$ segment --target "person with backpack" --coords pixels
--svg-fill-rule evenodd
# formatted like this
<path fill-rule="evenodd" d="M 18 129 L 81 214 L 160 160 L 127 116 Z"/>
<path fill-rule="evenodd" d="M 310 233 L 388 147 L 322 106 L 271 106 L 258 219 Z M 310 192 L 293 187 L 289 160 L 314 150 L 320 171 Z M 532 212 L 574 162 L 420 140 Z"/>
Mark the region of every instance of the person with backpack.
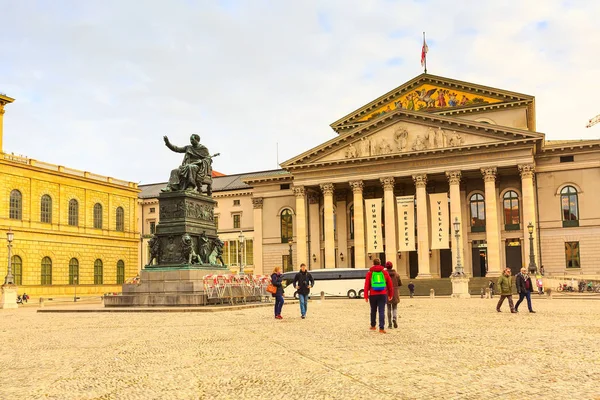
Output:
<path fill-rule="evenodd" d="M 380 259 L 376 258 L 373 261 L 373 265 L 369 270 L 365 278 L 364 291 L 365 301 L 369 303 L 371 308 L 370 320 L 371 330 L 376 330 L 376 320 L 377 312 L 379 315 L 379 333 L 386 333 L 385 328 L 385 312 L 387 301 L 392 300 L 394 289 L 392 281 L 388 273 L 381 264 Z"/>
<path fill-rule="evenodd" d="M 306 266 L 303 262 L 300 266 L 300 270 L 295 276 L 293 283 L 294 288 L 297 290 L 298 297 L 300 305 L 301 316 L 302 320 L 306 318 L 308 296 L 310 292 L 310 290 L 314 285 L 314 280 L 312 276 L 306 269 Z"/>
<path fill-rule="evenodd" d="M 391 261 L 387 261 L 385 266 L 393 284 L 393 294 L 391 300 L 387 304 L 387 308 L 388 328 L 392 329 L 392 323 L 394 328 L 398 328 L 397 319 L 397 308 L 399 301 L 399 288 L 402 284 L 399 274 L 393 269 L 393 265 Z"/>

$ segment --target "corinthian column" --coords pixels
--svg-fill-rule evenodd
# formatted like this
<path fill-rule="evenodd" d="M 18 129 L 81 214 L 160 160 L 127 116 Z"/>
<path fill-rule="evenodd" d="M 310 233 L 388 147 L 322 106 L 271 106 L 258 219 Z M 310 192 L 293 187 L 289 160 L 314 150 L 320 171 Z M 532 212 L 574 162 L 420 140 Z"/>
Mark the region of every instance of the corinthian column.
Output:
<path fill-rule="evenodd" d="M 304 186 L 298 186 L 293 188 L 296 199 L 296 222 L 297 256 L 297 264 L 299 267 L 302 263 L 307 264 L 307 235 L 306 212 L 306 199 Z"/>
<path fill-rule="evenodd" d="M 263 198 L 252 198 L 253 206 L 253 219 L 254 235 L 253 242 L 254 270 L 254 274 L 260 275 L 266 272 L 263 266 L 263 255 L 262 251 L 263 247 L 263 223 L 262 218 L 263 212 Z"/>
<path fill-rule="evenodd" d="M 331 183 L 319 184 L 323 193 L 324 201 L 324 221 L 325 243 L 325 259 L 324 268 L 335 268 L 335 248 L 334 225 L 334 216 L 333 201 L 334 185 Z"/>
<path fill-rule="evenodd" d="M 528 265 L 530 257 L 529 236 L 527 225 L 531 222 L 534 226 L 533 235 L 534 249 L 537 248 L 537 229 L 535 207 L 534 178 L 534 164 L 525 164 L 517 166 L 521 175 L 522 187 L 522 196 L 523 200 L 522 204 L 523 210 L 523 220 L 521 221 L 523 232 L 523 236 L 524 240 L 521 247 L 524 248 L 524 264 Z M 540 267 L 538 260 L 538 252 L 534 251 L 534 259 L 537 267 Z"/>
<path fill-rule="evenodd" d="M 452 254 L 452 259 L 453 271 L 456 270 L 457 255 L 460 254 L 460 259 L 465 261 L 464 248 L 462 245 L 464 228 L 462 223 L 461 212 L 462 207 L 461 204 L 460 188 L 461 172 L 459 169 L 454 171 L 447 171 L 446 174 L 449 182 L 450 194 L 450 220 L 451 232 Z M 459 237 L 461 241 L 461 245 L 457 247 L 453 225 L 453 224 L 457 218 L 460 223 L 459 232 Z"/>
<path fill-rule="evenodd" d="M 365 234 L 364 227 L 365 223 L 364 214 L 363 191 L 364 186 L 363 181 L 360 180 L 356 181 L 350 181 L 349 183 L 352 188 L 353 192 L 354 216 L 354 240 L 355 268 L 362 268 L 366 267 L 365 246 Z"/>
<path fill-rule="evenodd" d="M 396 225 L 394 193 L 394 185 L 395 181 L 393 177 L 379 178 L 384 190 L 384 202 L 385 214 L 384 218 L 385 224 L 385 248 L 386 260 L 392 262 L 395 266 L 396 262 L 397 247 L 396 236 Z"/>
<path fill-rule="evenodd" d="M 500 276 L 502 269 L 500 258 L 500 233 L 498 221 L 496 190 L 495 182 L 497 173 L 497 167 L 489 167 L 487 168 L 481 168 L 481 172 L 484 178 L 485 190 L 485 207 L 486 229 L 488 271 L 486 276 L 493 277 Z"/>
<path fill-rule="evenodd" d="M 416 188 L 417 214 L 417 225 L 418 255 L 418 273 L 417 278 L 431 278 L 429 251 L 430 250 L 429 241 L 428 219 L 427 196 L 426 192 L 427 176 L 426 174 L 412 175 Z"/>

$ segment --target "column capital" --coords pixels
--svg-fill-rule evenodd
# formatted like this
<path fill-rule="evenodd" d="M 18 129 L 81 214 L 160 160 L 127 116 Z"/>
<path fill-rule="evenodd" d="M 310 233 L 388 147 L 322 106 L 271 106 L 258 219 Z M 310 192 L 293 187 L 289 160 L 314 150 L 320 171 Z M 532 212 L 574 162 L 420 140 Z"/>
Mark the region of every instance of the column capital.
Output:
<path fill-rule="evenodd" d="M 460 184 L 462 174 L 460 170 L 455 170 L 451 171 L 446 171 L 445 173 L 450 185 L 456 185 Z"/>
<path fill-rule="evenodd" d="M 518 168 L 522 179 L 533 178 L 534 176 L 535 169 L 535 165 L 532 163 L 528 164 L 522 164 L 518 165 Z"/>
<path fill-rule="evenodd" d="M 349 183 L 352 188 L 354 194 L 355 193 L 361 193 L 363 192 L 364 184 L 362 180 L 358 180 L 354 181 L 350 181 Z"/>
<path fill-rule="evenodd" d="M 294 195 L 298 198 L 305 197 L 305 187 L 303 186 L 294 186 L 293 189 Z"/>
<path fill-rule="evenodd" d="M 258 197 L 256 198 L 252 198 L 253 208 L 256 209 L 262 209 L 263 207 L 263 199 L 262 197 Z"/>
<path fill-rule="evenodd" d="M 309 191 L 307 192 L 309 204 L 318 204 L 319 202 L 319 194 L 313 191 Z"/>
<path fill-rule="evenodd" d="M 427 183 L 427 174 L 419 174 L 411 176 L 413 179 L 417 188 L 425 188 Z"/>
<path fill-rule="evenodd" d="M 394 177 L 384 177 L 379 179 L 385 191 L 394 190 L 394 187 L 395 181 Z"/>
<path fill-rule="evenodd" d="M 481 168 L 480 170 L 484 178 L 485 183 L 486 182 L 495 182 L 497 174 L 497 168 L 495 167 L 487 167 L 485 168 Z"/>
<path fill-rule="evenodd" d="M 333 195 L 334 191 L 334 185 L 331 183 L 324 183 L 319 185 L 324 195 Z"/>

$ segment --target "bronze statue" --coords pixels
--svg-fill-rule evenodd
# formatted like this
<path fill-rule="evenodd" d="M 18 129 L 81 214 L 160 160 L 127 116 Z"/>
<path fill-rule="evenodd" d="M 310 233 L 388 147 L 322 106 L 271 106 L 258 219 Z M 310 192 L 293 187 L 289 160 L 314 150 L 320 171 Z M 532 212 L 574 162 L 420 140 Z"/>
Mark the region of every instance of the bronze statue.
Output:
<path fill-rule="evenodd" d="M 225 242 L 221 241 L 218 237 L 213 239 L 214 249 L 216 253 L 216 257 L 215 263 L 217 262 L 216 261 L 220 261 L 221 265 L 225 265 L 222 255 L 223 255 L 223 251 L 224 243 Z"/>
<path fill-rule="evenodd" d="M 161 253 L 160 242 L 156 236 L 152 236 L 152 238 L 148 241 L 148 245 L 150 250 L 150 259 L 148 263 L 148 265 L 152 265 L 153 260 L 156 260 L 157 263 L 160 263 Z"/>
<path fill-rule="evenodd" d="M 192 238 L 189 234 L 185 233 L 182 237 L 183 253 L 184 258 L 186 259 L 188 264 L 196 264 L 201 262 L 200 256 L 194 251 Z"/>
<path fill-rule="evenodd" d="M 201 193 L 203 184 L 207 184 L 207 195 L 212 196 L 212 157 L 217 157 L 219 152 L 211 156 L 206 146 L 200 144 L 200 136 L 196 134 L 192 134 L 190 138 L 190 144 L 182 147 L 178 147 L 171 144 L 167 136 L 164 136 L 165 145 L 172 151 L 180 153 L 185 153 L 182 163 L 177 169 L 172 170 L 167 187 L 161 190 L 166 192 L 191 190 L 195 189 Z"/>
<path fill-rule="evenodd" d="M 204 232 L 199 236 L 198 241 L 198 247 L 199 249 L 198 254 L 200 258 L 202 263 L 209 263 L 209 257 L 212 250 L 210 247 L 210 242 L 205 232 Z"/>

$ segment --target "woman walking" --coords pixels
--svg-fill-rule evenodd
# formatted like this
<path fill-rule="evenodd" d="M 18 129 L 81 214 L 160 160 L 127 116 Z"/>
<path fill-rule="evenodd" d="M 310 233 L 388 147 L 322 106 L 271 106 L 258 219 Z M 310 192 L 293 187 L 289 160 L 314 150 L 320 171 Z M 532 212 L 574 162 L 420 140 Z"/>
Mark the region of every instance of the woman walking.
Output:
<path fill-rule="evenodd" d="M 283 319 L 281 315 L 282 309 L 284 302 L 283 292 L 282 277 L 282 267 L 276 266 L 271 276 L 271 282 L 277 289 L 276 293 L 272 294 L 272 297 L 275 297 L 275 301 L 274 312 L 276 319 Z"/>
<path fill-rule="evenodd" d="M 392 328 L 392 323 L 394 328 L 398 328 L 397 319 L 397 308 L 399 301 L 399 287 L 402 286 L 401 280 L 399 274 L 393 269 L 393 265 L 391 261 L 386 261 L 386 268 L 391 279 L 393 284 L 393 295 L 391 300 L 387 304 L 387 308 L 388 328 Z"/>

